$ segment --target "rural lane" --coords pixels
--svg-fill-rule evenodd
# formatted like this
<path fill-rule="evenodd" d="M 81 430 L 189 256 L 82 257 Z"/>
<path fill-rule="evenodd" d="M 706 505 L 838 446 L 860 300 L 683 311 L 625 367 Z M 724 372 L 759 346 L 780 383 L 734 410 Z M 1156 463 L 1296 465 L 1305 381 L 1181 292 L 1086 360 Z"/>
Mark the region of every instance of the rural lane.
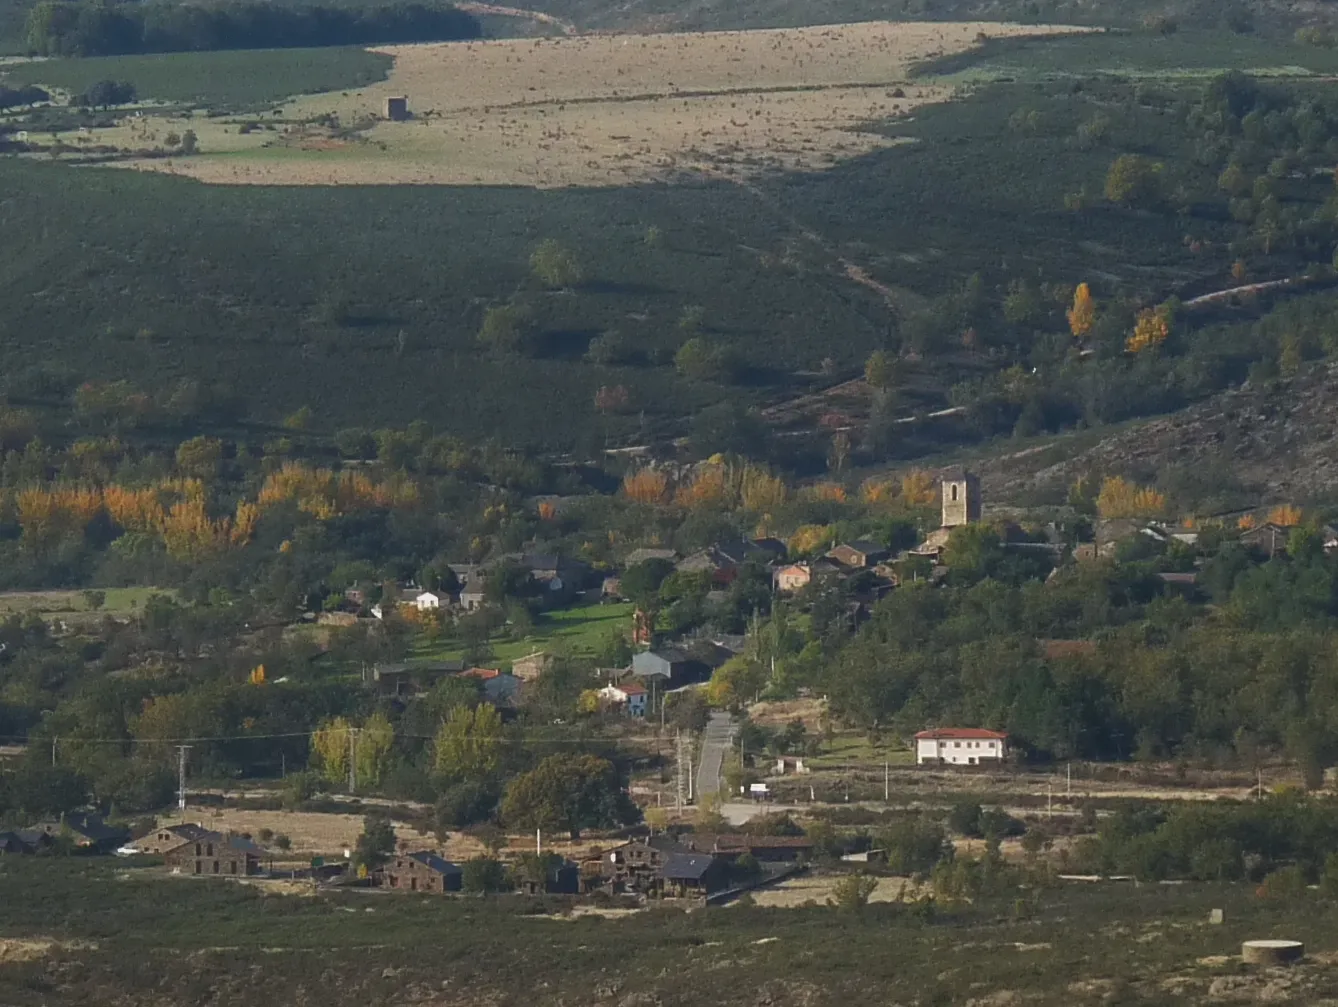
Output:
<path fill-rule="evenodd" d="M 732 745 L 735 729 L 733 719 L 726 713 L 712 712 L 702 736 L 701 753 L 696 782 L 695 795 L 698 803 L 708 796 L 717 794 L 720 790 L 721 778 L 725 757 Z"/>

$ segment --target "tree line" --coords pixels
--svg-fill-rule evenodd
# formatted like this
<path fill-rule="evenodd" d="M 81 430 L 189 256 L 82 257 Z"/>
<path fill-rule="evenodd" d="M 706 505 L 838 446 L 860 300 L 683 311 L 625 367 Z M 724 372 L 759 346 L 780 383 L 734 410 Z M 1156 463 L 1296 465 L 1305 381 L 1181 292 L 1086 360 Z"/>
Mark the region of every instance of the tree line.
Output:
<path fill-rule="evenodd" d="M 184 4 L 164 3 L 128 4 L 43 0 L 28 15 L 25 34 L 27 49 L 36 55 L 77 57 L 258 48 L 291 48 L 455 40 L 481 37 L 481 28 L 476 18 L 452 6 L 404 3 L 364 7 L 282 6 L 266 3 Z"/>

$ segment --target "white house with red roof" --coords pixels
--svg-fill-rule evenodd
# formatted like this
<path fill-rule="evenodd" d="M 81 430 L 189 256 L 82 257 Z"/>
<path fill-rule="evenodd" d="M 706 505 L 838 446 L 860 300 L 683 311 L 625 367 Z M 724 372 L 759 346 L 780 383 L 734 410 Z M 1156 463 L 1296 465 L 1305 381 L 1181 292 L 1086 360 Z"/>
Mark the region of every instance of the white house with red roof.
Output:
<path fill-rule="evenodd" d="M 977 728 L 939 728 L 920 732 L 915 735 L 917 764 L 976 765 L 1000 762 L 1007 756 L 1007 733 Z"/>
<path fill-rule="evenodd" d="M 648 689 L 633 680 L 625 680 L 618 685 L 611 683 L 598 691 L 601 702 L 609 706 L 619 708 L 629 716 L 636 717 L 645 717 L 647 710 Z"/>

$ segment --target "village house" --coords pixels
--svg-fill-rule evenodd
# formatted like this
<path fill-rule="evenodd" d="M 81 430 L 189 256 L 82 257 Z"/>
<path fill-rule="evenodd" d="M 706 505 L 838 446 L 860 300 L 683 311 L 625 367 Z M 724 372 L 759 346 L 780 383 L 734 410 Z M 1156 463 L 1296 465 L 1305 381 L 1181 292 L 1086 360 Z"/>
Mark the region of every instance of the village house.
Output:
<path fill-rule="evenodd" d="M 477 611 L 486 604 L 486 596 L 482 579 L 477 579 L 462 589 L 459 595 L 459 607 L 466 612 Z"/>
<path fill-rule="evenodd" d="M 443 606 L 443 601 L 449 606 L 449 596 L 435 591 L 423 591 L 414 598 L 414 606 L 419 613 L 439 611 Z"/>
<path fill-rule="evenodd" d="M 43 831 L 36 829 L 23 829 L 14 831 L 0 832 L 0 855 L 16 855 L 35 854 L 50 848 L 54 843 L 52 837 Z"/>
<path fill-rule="evenodd" d="M 658 873 L 658 893 L 663 897 L 677 898 L 704 897 L 725 888 L 729 879 L 728 867 L 723 859 L 710 855 L 693 853 L 668 853 Z"/>
<path fill-rule="evenodd" d="M 632 674 L 647 683 L 655 679 L 657 691 L 662 692 L 709 679 L 713 669 L 709 664 L 678 648 L 663 647 L 634 654 L 632 662 Z"/>
<path fill-rule="evenodd" d="M 812 571 L 809 564 L 803 562 L 782 566 L 776 569 L 773 574 L 773 585 L 775 590 L 786 593 L 800 590 L 808 585 L 812 579 Z"/>
<path fill-rule="evenodd" d="M 405 697 L 429 690 L 444 677 L 461 674 L 465 667 L 462 660 L 448 660 L 426 663 L 378 663 L 372 666 L 369 672 L 364 672 L 364 682 L 370 677 L 370 682 L 380 695 L 392 697 Z"/>
<path fill-rule="evenodd" d="M 920 732 L 915 735 L 917 765 L 975 765 L 1001 762 L 1007 755 L 1007 734 L 986 729 L 972 728 L 939 728 Z"/>
<path fill-rule="evenodd" d="M 728 859 L 733 859 L 746 853 L 763 863 L 774 862 L 791 862 L 811 857 L 814 845 L 806 836 L 755 836 L 740 834 L 714 834 L 686 833 L 677 837 L 675 842 L 678 847 L 689 852 L 707 853 Z"/>
<path fill-rule="evenodd" d="M 538 678 L 553 665 L 553 656 L 545 651 L 537 651 L 512 661 L 511 673 L 523 681 L 532 681 Z"/>
<path fill-rule="evenodd" d="M 1293 529 L 1270 523 L 1266 523 L 1242 533 L 1239 540 L 1242 545 L 1269 559 L 1285 552 Z"/>
<path fill-rule="evenodd" d="M 146 835 L 131 841 L 116 851 L 119 855 L 148 855 L 159 856 L 188 842 L 193 842 L 210 834 L 212 830 L 195 823 L 181 823 L 158 827 Z"/>
<path fill-rule="evenodd" d="M 850 570 L 856 570 L 869 568 L 890 557 L 890 550 L 881 544 L 865 540 L 856 540 L 835 547 L 825 554 L 827 558 Z"/>
<path fill-rule="evenodd" d="M 648 690 L 636 681 L 628 680 L 618 684 L 611 683 L 598 691 L 598 695 L 602 705 L 619 711 L 630 717 L 643 717 L 647 714 L 648 700 Z"/>
<path fill-rule="evenodd" d="M 252 876 L 259 873 L 261 861 L 267 855 L 263 849 L 246 836 L 230 832 L 209 832 L 193 840 L 185 842 L 163 853 L 166 865 L 172 873 L 196 876 L 220 876 L 239 877 Z"/>
<path fill-rule="evenodd" d="M 543 894 L 581 894 L 581 874 L 579 865 L 566 859 L 559 859 L 545 867 L 543 880 L 527 877 L 518 879 L 517 889 L 520 894 L 532 896 Z"/>
<path fill-rule="evenodd" d="M 444 859 L 433 851 L 418 851 L 398 855 L 384 867 L 379 870 L 377 880 L 382 887 L 401 891 L 437 893 L 462 890 L 463 870 L 457 865 Z"/>
<path fill-rule="evenodd" d="M 724 888 L 728 882 L 729 870 L 727 860 L 711 853 L 698 853 L 679 845 L 672 837 L 663 836 L 647 841 L 633 841 L 610 851 L 602 856 L 599 863 L 599 879 L 602 886 L 614 893 L 632 892 L 661 897 L 681 897 L 704 896 Z"/>
<path fill-rule="evenodd" d="M 86 812 L 73 812 L 63 816 L 61 820 L 39 822 L 34 828 L 55 839 L 64 835 L 68 837 L 75 848 L 86 852 L 101 853 L 112 853 L 130 838 L 128 830 L 108 825 L 98 814 Z"/>

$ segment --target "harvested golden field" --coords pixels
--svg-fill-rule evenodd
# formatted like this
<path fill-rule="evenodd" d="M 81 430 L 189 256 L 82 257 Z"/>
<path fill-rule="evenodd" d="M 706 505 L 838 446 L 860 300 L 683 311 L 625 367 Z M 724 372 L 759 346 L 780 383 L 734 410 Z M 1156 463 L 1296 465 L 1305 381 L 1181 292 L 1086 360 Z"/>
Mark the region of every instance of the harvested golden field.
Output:
<path fill-rule="evenodd" d="M 756 904 L 763 907 L 790 908 L 799 907 L 811 902 L 824 906 L 831 897 L 836 884 L 840 877 L 836 875 L 800 875 L 769 886 L 754 890 L 751 894 Z M 878 879 L 878 885 L 870 897 L 870 902 L 895 902 L 904 897 L 915 897 L 920 891 L 910 878 L 884 877 Z"/>
<path fill-rule="evenodd" d="M 200 157 L 124 162 L 134 167 L 187 175 L 217 184 L 474 184 L 548 187 L 618 185 L 704 172 L 744 177 L 772 169 L 817 169 L 892 143 L 859 127 L 950 97 L 946 88 L 908 83 L 913 62 L 969 49 L 982 38 L 1063 32 L 1075 29 L 998 23 L 871 23 L 789 29 L 652 35 L 608 35 L 396 46 L 381 49 L 396 60 L 389 80 L 361 90 L 297 98 L 282 112 L 282 131 L 219 136 L 200 131 Z M 381 119 L 385 97 L 407 95 L 412 119 L 399 123 Z"/>

